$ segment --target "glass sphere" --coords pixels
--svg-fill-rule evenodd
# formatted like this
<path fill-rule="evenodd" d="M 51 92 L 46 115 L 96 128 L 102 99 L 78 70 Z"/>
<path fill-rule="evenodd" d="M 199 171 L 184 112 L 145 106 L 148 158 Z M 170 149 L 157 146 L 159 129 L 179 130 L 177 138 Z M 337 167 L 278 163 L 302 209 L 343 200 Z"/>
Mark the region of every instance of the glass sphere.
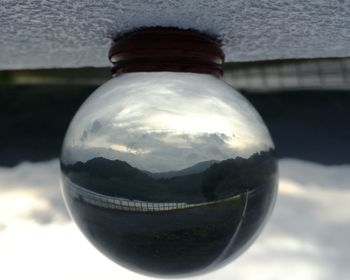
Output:
<path fill-rule="evenodd" d="M 161 72 L 124 74 L 111 80 L 94 92 L 81 107 L 70 124 L 64 142 L 61 157 L 62 185 L 65 201 L 73 218 L 86 237 L 103 253 L 116 262 L 134 271 L 155 276 L 186 276 L 214 270 L 232 260 L 251 244 L 261 229 L 274 204 L 277 187 L 277 169 L 272 140 L 261 118 L 246 99 L 224 82 L 208 74 Z"/>

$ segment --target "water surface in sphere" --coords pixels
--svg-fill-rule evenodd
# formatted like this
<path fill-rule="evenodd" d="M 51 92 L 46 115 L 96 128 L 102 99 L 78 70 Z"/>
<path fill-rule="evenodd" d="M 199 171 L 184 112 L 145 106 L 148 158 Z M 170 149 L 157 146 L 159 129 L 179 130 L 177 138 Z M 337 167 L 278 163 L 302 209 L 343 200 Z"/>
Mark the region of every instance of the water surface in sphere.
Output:
<path fill-rule="evenodd" d="M 65 138 L 61 158 L 63 191 L 66 202 L 72 216 L 85 235 L 98 249 L 121 265 L 136 271 L 157 276 L 185 276 L 208 271 L 219 267 L 235 257 L 253 241 L 273 207 L 276 191 L 276 165 L 272 140 L 261 118 L 247 100 L 222 81 L 209 75 L 184 73 L 155 72 L 125 74 L 113 79 L 94 92 L 82 106 L 72 121 Z"/>

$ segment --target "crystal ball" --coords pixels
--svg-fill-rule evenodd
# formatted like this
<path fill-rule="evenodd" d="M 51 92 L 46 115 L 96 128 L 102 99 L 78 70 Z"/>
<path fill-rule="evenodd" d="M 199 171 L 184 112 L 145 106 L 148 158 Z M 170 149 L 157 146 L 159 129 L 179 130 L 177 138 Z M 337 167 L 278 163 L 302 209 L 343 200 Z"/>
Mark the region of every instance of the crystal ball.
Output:
<path fill-rule="evenodd" d="M 189 276 L 214 270 L 228 263 L 243 252 L 259 234 L 274 205 L 277 188 L 277 167 L 274 152 L 274 146 L 268 131 L 261 118 L 249 102 L 229 85 L 211 75 L 192 73 L 157 72 L 123 74 L 111 80 L 96 90 L 84 103 L 74 117 L 65 136 L 61 156 L 62 189 L 65 201 L 71 215 L 82 232 L 98 250 L 120 265 L 137 272 L 153 276 Z"/>

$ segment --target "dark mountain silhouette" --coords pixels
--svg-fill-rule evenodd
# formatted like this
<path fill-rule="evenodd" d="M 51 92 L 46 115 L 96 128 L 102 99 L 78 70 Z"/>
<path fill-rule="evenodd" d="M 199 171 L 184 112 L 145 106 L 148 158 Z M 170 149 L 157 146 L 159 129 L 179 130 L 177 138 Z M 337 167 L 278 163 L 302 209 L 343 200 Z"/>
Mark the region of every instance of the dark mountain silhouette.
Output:
<path fill-rule="evenodd" d="M 195 203 L 225 198 L 250 190 L 267 187 L 274 183 L 274 176 L 276 172 L 276 163 L 273 149 L 254 154 L 250 158 L 246 159 L 239 157 L 218 162 L 216 161 L 207 161 L 198 163 L 191 167 L 178 171 L 172 171 L 152 174 L 133 167 L 124 161 L 116 160 L 109 160 L 101 157 L 92 159 L 84 163 L 80 162 L 70 165 L 61 164 L 63 173 L 72 181 L 77 184 L 88 189 L 102 194 L 140 200 L 166 202 L 178 201 L 182 202 Z"/>
<path fill-rule="evenodd" d="M 219 162 L 215 160 L 209 160 L 211 161 L 206 161 L 198 163 L 190 167 L 177 171 L 160 172 L 156 173 L 146 172 L 148 174 L 152 177 L 156 179 L 172 178 L 173 177 L 183 176 L 200 173 L 204 171 L 213 165 L 213 164 Z"/>

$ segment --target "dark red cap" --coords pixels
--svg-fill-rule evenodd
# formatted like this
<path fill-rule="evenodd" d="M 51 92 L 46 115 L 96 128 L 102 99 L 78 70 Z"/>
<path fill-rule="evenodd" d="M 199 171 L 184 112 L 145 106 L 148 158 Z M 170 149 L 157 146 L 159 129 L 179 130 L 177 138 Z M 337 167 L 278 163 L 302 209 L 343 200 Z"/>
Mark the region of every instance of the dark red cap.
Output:
<path fill-rule="evenodd" d="M 223 72 L 224 54 L 219 40 L 194 30 L 186 30 L 174 28 L 155 27 L 153 28 L 145 28 L 130 32 L 114 40 L 109 52 L 109 60 L 113 63 L 112 74 L 116 76 L 123 73 L 138 72 L 157 72 L 161 71 L 180 72 L 188 72 L 210 74 L 218 77 L 222 76 Z"/>

